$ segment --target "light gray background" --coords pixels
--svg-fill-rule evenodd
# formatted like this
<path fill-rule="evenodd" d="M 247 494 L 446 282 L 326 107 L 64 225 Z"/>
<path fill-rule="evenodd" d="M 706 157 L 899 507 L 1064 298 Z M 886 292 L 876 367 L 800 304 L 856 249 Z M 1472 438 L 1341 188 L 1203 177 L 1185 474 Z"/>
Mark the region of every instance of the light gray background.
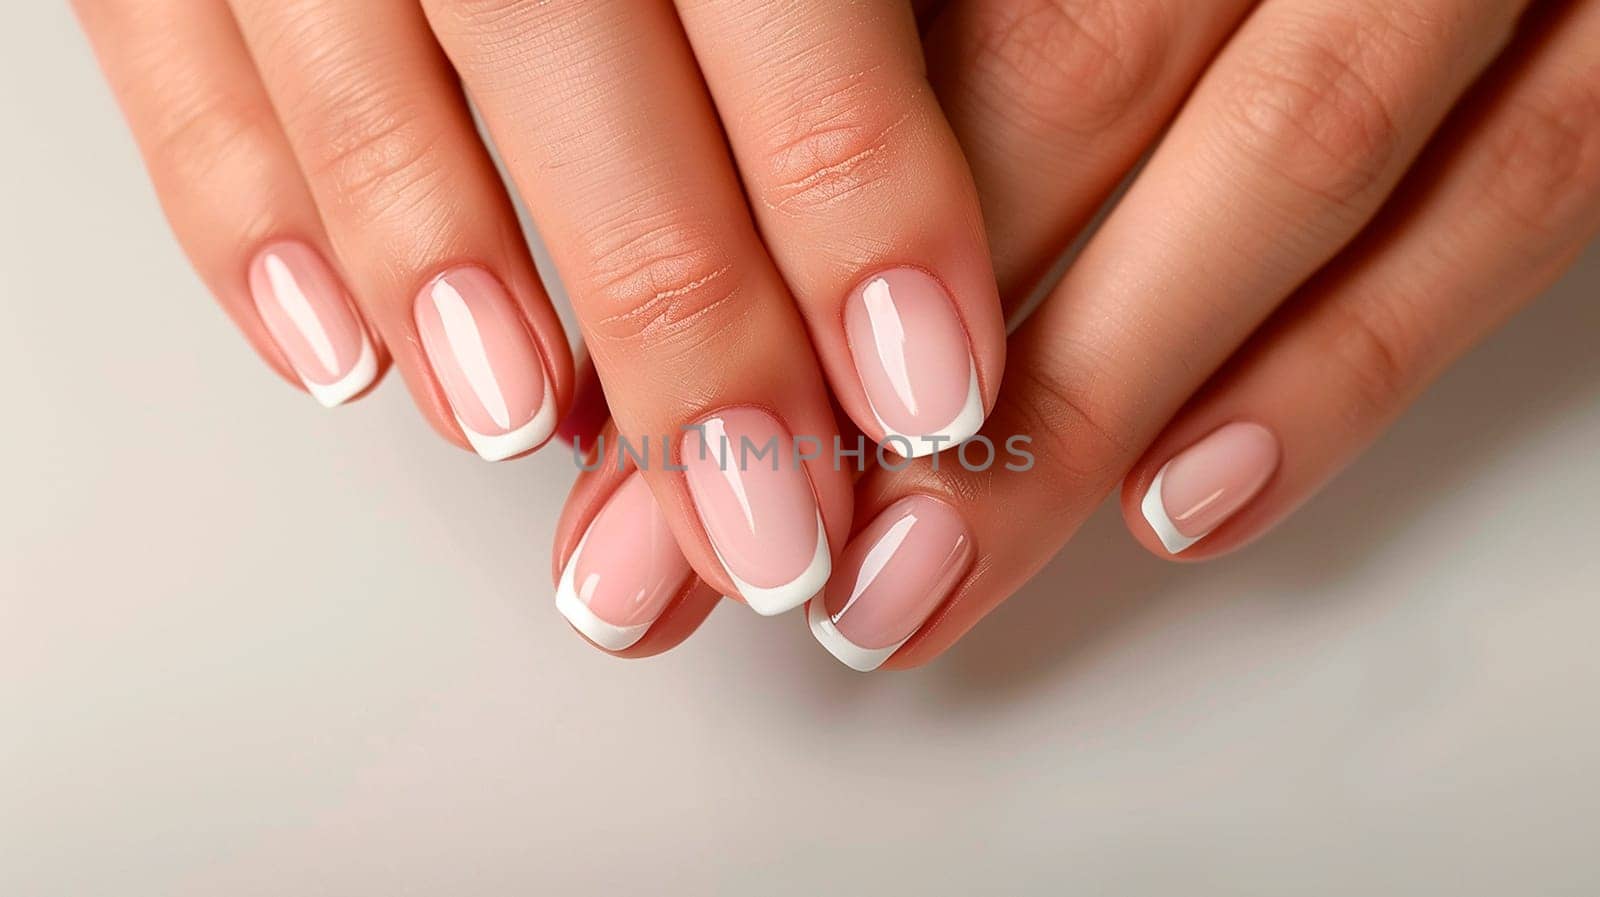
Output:
<path fill-rule="evenodd" d="M 0 895 L 185 895 L 878 894 L 1593 894 L 1598 891 L 1600 532 L 1600 254 L 1444 380 L 1365 460 L 1280 531 L 1243 555 L 1200 569 L 1169 566 L 1136 549 L 1112 514 L 1101 513 L 1047 573 L 938 664 L 919 673 L 860 677 L 815 647 L 798 616 L 769 622 L 727 606 L 683 649 L 652 662 L 618 663 L 583 646 L 553 611 L 547 567 L 554 520 L 573 473 L 562 451 L 492 468 L 432 437 L 395 381 L 354 407 L 326 413 L 267 374 L 209 301 L 170 240 L 121 123 L 66 12 L 56 3 L 21 3 L 1 40 L 0 366 L 5 433 L 0 447 Z"/>

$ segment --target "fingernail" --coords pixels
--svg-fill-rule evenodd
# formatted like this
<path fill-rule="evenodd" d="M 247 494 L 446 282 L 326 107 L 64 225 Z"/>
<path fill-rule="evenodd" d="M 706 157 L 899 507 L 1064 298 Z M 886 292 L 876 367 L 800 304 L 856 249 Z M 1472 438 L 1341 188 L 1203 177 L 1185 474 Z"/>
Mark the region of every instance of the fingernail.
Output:
<path fill-rule="evenodd" d="M 597 514 L 564 568 L 557 590 L 556 606 L 566 619 L 587 638 L 606 650 L 619 651 L 638 642 L 689 578 L 691 570 L 642 476 L 636 472 L 625 480 Z"/>
<path fill-rule="evenodd" d="M 873 520 L 845 549 L 841 559 L 841 575 L 832 578 L 823 597 L 810 603 L 808 618 L 814 636 L 832 655 L 851 668 L 864 673 L 876 669 L 907 641 L 946 598 L 970 566 L 975 555 L 974 543 L 960 514 L 945 503 L 926 496 L 914 495 L 897 501 Z"/>
<path fill-rule="evenodd" d="M 497 461 L 517 455 L 543 444 L 556 426 L 554 399 L 541 359 L 518 308 L 498 279 L 479 267 L 461 267 L 443 273 L 422 289 L 415 306 L 415 316 L 425 353 L 471 446 L 484 460 Z"/>
<path fill-rule="evenodd" d="M 750 608 L 763 615 L 776 615 L 803 604 L 823 587 L 832 565 L 823 522 L 807 473 L 796 459 L 795 442 L 783 426 L 765 412 L 752 408 L 733 408 L 704 419 L 683 436 L 680 460 L 697 514 L 722 565 Z"/>
<path fill-rule="evenodd" d="M 308 392 L 320 403 L 329 408 L 343 403 L 369 387 L 377 374 L 377 358 L 371 342 L 340 279 L 316 250 L 299 241 L 280 241 L 262 248 L 249 265 L 248 284 L 259 316 Z"/>
<path fill-rule="evenodd" d="M 974 364 L 966 334 L 950 298 L 942 285 L 927 273 L 911 268 L 896 268 L 873 275 L 856 288 L 846 302 L 845 328 L 854 363 L 875 418 L 884 433 L 885 445 L 916 458 L 948 448 L 978 433 L 985 416 Z"/>
<path fill-rule="evenodd" d="M 1178 555 L 1217 528 L 1252 499 L 1273 475 L 1279 463 L 1280 449 L 1276 438 L 1269 429 L 1255 423 L 1237 422 L 1223 426 L 1174 457 L 1157 474 L 1140 505 L 1144 516 L 1169 553 Z"/>

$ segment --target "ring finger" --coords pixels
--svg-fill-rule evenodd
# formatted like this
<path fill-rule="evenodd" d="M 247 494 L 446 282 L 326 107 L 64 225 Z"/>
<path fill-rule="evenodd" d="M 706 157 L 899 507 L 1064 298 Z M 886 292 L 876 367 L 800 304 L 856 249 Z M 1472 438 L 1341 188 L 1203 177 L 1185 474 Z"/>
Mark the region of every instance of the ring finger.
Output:
<path fill-rule="evenodd" d="M 815 450 L 830 443 L 836 431 L 824 383 L 792 298 L 763 246 L 749 212 L 703 80 L 671 4 L 660 0 L 602 0 L 513 4 L 426 0 L 429 19 L 480 108 L 570 293 L 621 433 L 651 460 L 639 465 L 684 553 L 706 581 L 769 615 L 794 608 L 819 590 L 850 522 L 850 480 Z M 739 465 L 725 453 L 748 454 L 757 461 Z M 810 438 L 803 460 L 796 437 Z"/>

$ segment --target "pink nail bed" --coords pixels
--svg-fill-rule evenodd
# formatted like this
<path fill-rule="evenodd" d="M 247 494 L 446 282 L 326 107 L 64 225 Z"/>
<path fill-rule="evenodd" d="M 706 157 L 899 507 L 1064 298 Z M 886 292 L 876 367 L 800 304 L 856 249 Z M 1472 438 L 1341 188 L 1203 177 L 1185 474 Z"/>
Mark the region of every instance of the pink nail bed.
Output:
<path fill-rule="evenodd" d="M 369 387 L 378 373 L 376 353 L 340 279 L 316 250 L 299 241 L 278 241 L 263 248 L 250 263 L 247 277 L 252 299 L 267 330 L 309 393 L 326 407 L 340 405 Z"/>
<path fill-rule="evenodd" d="M 1280 445 L 1271 430 L 1251 422 L 1234 422 L 1221 427 L 1177 455 L 1159 471 L 1142 501 L 1141 512 L 1169 553 L 1177 555 L 1205 537 L 1252 500 L 1277 470 L 1280 458 Z"/>
<path fill-rule="evenodd" d="M 968 338 L 946 289 L 930 275 L 915 268 L 895 268 L 870 276 L 854 290 L 846 301 L 844 323 L 853 360 L 869 403 L 888 447 L 914 458 L 951 447 L 979 432 L 985 414 Z"/>
<path fill-rule="evenodd" d="M 591 523 L 563 571 L 557 591 L 556 607 L 576 629 L 602 648 L 618 652 L 638 642 L 688 580 L 692 572 L 642 475 L 634 473 L 614 492 Z"/>
<path fill-rule="evenodd" d="M 970 567 L 975 555 L 974 545 L 961 514 L 946 504 L 928 496 L 915 495 L 900 499 L 882 512 L 844 548 L 839 573 L 831 579 L 823 596 L 811 602 L 808 618 L 814 636 L 829 652 L 852 669 L 868 673 L 882 664 L 925 623 Z"/>
<path fill-rule="evenodd" d="M 808 474 L 796 460 L 794 440 L 782 424 L 762 410 L 747 407 L 726 409 L 699 422 L 681 441 L 681 460 L 692 501 L 716 554 L 746 603 L 761 615 L 773 615 L 795 608 L 816 594 L 826 582 L 832 563 L 823 523 Z"/>
<path fill-rule="evenodd" d="M 414 314 L 425 354 L 469 443 L 485 460 L 502 460 L 525 452 L 545 442 L 556 426 L 553 396 L 541 358 L 518 306 L 497 278 L 482 268 L 471 266 L 449 270 L 427 284 L 416 299 Z"/>

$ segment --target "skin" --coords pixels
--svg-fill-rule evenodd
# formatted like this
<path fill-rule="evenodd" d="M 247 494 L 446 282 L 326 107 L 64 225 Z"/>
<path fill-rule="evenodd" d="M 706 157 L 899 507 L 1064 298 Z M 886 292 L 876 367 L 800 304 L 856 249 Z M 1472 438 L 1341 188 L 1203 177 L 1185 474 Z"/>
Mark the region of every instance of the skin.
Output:
<path fill-rule="evenodd" d="M 1131 533 L 1166 558 L 1137 505 L 1173 453 L 1230 420 L 1258 421 L 1281 440 L 1282 464 L 1260 494 L 1182 558 L 1205 561 L 1262 534 L 1360 453 L 1442 370 L 1551 283 L 1600 228 L 1600 3 L 1499 0 L 958 0 L 915 4 L 928 66 L 924 82 L 911 10 L 903 4 L 795 4 L 791 20 L 736 0 L 639 7 L 429 2 L 374 29 L 337 26 L 375 18 L 357 0 L 174 7 L 176 0 L 80 0 L 80 11 L 140 139 L 175 227 L 202 274 L 269 363 L 287 375 L 238 282 L 250 247 L 288 230 L 337 258 L 366 317 L 438 430 L 461 442 L 401 313 L 418 283 L 447 263 L 470 257 L 494 266 L 528 314 L 565 410 L 577 386 L 493 170 L 469 126 L 451 71 L 471 90 L 572 291 L 620 433 L 662 433 L 724 404 L 776 408 L 793 433 L 836 433 L 828 389 L 849 421 L 871 425 L 838 328 L 838 300 L 856 272 L 884 264 L 953 259 L 956 298 L 977 357 L 992 439 L 1027 432 L 1038 464 L 1028 475 L 920 461 L 860 478 L 810 468 L 833 549 L 892 502 L 916 492 L 946 501 L 968 521 L 978 557 L 944 604 L 885 666 L 900 669 L 933 660 L 1036 572 L 1118 484 Z M 651 484 L 702 583 L 691 583 L 628 657 L 659 653 L 686 639 L 728 586 L 677 479 L 653 474 Z M 1144 157 L 1149 159 L 1067 273 L 1002 348 L 997 306 L 1015 310 Z M 581 476 L 560 524 L 556 570 L 625 472 L 607 468 Z"/>
<path fill-rule="evenodd" d="M 775 6 L 756 0 L 584 0 L 535 3 L 494 0 L 77 0 L 75 6 L 140 145 L 177 237 L 221 302 L 267 362 L 292 382 L 291 371 L 255 311 L 244 283 L 251 257 L 268 240 L 306 242 L 339 268 L 385 363 L 397 367 L 425 417 L 451 443 L 468 445 L 425 353 L 413 312 L 415 297 L 433 278 L 459 264 L 477 265 L 505 285 L 539 354 L 561 417 L 573 403 L 574 379 L 568 343 L 530 260 L 513 208 L 465 103 L 469 94 L 554 257 L 621 432 L 638 442 L 671 434 L 729 405 L 765 408 L 791 431 L 830 439 L 836 429 L 829 389 L 853 419 L 877 428 L 850 360 L 840 319 L 845 298 L 858 281 L 889 266 L 921 267 L 941 278 L 968 337 L 987 407 L 994 402 L 1005 352 L 1003 322 L 972 178 L 926 79 L 913 8 L 897 0 L 807 0 Z M 694 568 L 723 593 L 733 593 L 680 477 L 655 469 L 646 476 Z M 831 545 L 842 545 L 853 509 L 849 477 L 814 461 L 806 466 Z"/>
<path fill-rule="evenodd" d="M 963 513 L 977 544 L 978 559 L 941 607 L 883 668 L 911 668 L 935 659 L 1042 567 L 1117 486 L 1129 531 L 1154 554 L 1171 559 L 1138 508 L 1154 475 L 1178 451 L 1231 420 L 1267 425 L 1282 444 L 1282 462 L 1264 490 L 1181 559 L 1198 562 L 1230 553 L 1271 528 L 1356 457 L 1450 364 L 1553 282 L 1600 229 L 1600 11 L 1600 3 L 1332 2 L 988 4 L 955 0 L 932 17 L 928 38 L 931 77 L 971 163 L 985 211 L 1003 297 L 1015 308 L 1169 122 L 1170 131 L 1065 276 L 1010 339 L 1006 384 L 983 432 L 1000 444 L 1008 433 L 1030 433 L 1038 466 L 1026 475 L 920 461 L 903 471 L 874 470 L 856 484 L 858 528 L 906 494 L 935 496 Z M 580 513 L 562 521 L 579 532 L 588 519 Z M 565 529 L 557 544 L 558 562 L 572 541 Z"/>

